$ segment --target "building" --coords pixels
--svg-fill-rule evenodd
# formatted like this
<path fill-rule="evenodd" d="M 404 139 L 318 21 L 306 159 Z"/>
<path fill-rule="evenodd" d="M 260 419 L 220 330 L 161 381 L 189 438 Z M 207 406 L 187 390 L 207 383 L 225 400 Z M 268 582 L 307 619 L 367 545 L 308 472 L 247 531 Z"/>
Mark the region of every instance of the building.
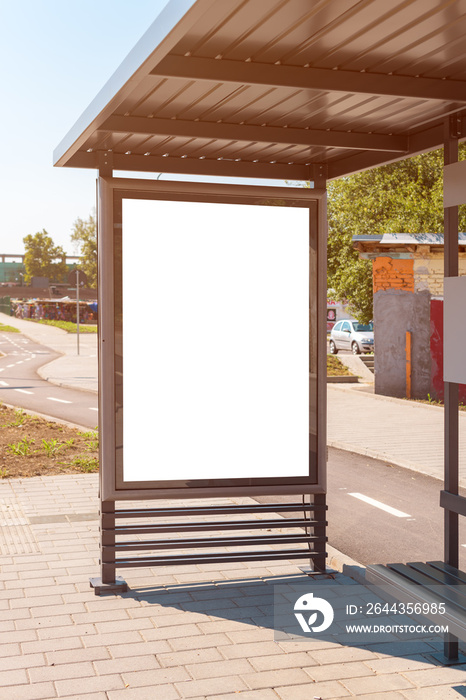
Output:
<path fill-rule="evenodd" d="M 7 314 L 10 307 L 10 297 L 23 300 L 32 299 L 57 299 L 69 296 L 75 299 L 75 287 L 68 281 L 60 283 L 51 283 L 47 277 L 33 277 L 29 286 L 24 283 L 25 272 L 24 260 L 25 254 L 5 254 L 0 254 L 0 301 L 1 310 Z M 80 291 L 80 297 L 84 300 L 96 300 L 96 290 L 84 287 Z M 69 272 L 75 268 L 81 258 L 77 256 L 65 255 L 63 259 L 66 263 Z"/>
<path fill-rule="evenodd" d="M 26 255 L 22 254 L 4 254 L 0 254 L 0 286 L 23 286 L 23 281 L 25 273 L 24 259 Z M 66 263 L 69 270 L 71 270 L 80 260 L 80 256 L 73 256 L 65 255 L 63 259 Z"/>
<path fill-rule="evenodd" d="M 375 393 L 392 396 L 425 399 L 443 399 L 444 392 L 443 373 L 443 291 L 444 269 L 444 235 L 437 233 L 424 233 L 420 234 L 398 233 L 379 236 L 354 236 L 353 242 L 361 258 L 373 260 L 374 319 L 375 341 Z M 459 275 L 466 275 L 466 233 L 459 233 Z M 460 384 L 460 400 L 466 401 L 466 386 Z"/>

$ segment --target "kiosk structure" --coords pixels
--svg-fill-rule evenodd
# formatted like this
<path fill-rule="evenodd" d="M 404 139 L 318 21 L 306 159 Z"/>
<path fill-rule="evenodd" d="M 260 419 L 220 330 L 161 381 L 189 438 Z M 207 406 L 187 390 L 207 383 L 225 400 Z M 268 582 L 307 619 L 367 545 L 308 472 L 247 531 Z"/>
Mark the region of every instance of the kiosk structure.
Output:
<path fill-rule="evenodd" d="M 324 192 L 281 188 L 121 179 L 102 176 L 99 180 L 99 238 L 101 323 L 99 332 L 102 544 L 102 584 L 114 585 L 115 567 L 217 562 L 246 559 L 310 558 L 319 571 L 325 570 L 325 457 L 317 430 L 325 415 L 325 365 L 319 373 L 318 362 L 325 360 L 325 348 L 319 348 L 318 303 L 325 302 L 325 281 L 316 271 L 325 269 L 325 245 L 319 245 L 319 213 Z M 212 498 L 296 494 L 309 497 L 279 507 L 297 513 L 289 525 L 300 529 L 293 535 L 277 532 L 284 522 L 269 517 L 259 522 L 257 517 L 277 510 L 274 504 L 211 505 Z M 161 508 L 115 509 L 116 500 L 176 499 L 179 505 Z M 159 535 L 158 539 L 117 542 L 116 535 L 136 535 Z M 141 282 L 139 250 L 144 246 L 150 271 Z M 131 291 L 135 278 L 143 289 L 144 305 L 135 304 Z M 200 532 L 202 536 L 182 538 L 171 533 Z M 246 528 L 262 531 L 254 536 L 237 534 Z M 186 499 L 204 499 L 203 505 L 186 505 Z M 208 515 L 210 520 L 191 522 L 191 516 Z M 224 530 L 237 531 L 234 536 L 212 536 Z M 254 520 L 237 520 L 243 514 L 254 514 Z M 129 525 L 116 525 L 116 519 L 131 519 Z M 272 553 L 269 545 L 287 545 Z M 156 524 L 133 524 L 149 518 Z M 143 549 L 158 553 L 141 557 Z"/>
<path fill-rule="evenodd" d="M 465 133 L 466 89 L 465 15 L 460 0 L 444 5 L 415 0 L 387 4 L 380 0 L 312 3 L 295 0 L 172 0 L 53 153 L 55 166 L 98 169 L 100 490 L 102 527 L 102 576 L 94 582 L 96 592 L 124 585 L 115 574 L 120 567 L 308 557 L 315 572 L 325 572 L 326 478 L 326 181 L 447 144 L 448 160 Z M 455 391 L 446 408 L 448 483 L 455 489 Z M 448 275 L 454 274 L 455 218 L 448 208 Z M 296 514 L 286 522 L 297 534 L 283 534 L 273 515 L 277 510 Z M 134 278 L 145 291 L 143 303 L 130 298 L 130 289 Z M 450 546 L 458 519 L 447 502 Z M 295 497 L 277 508 L 273 496 Z M 177 181 L 154 179 L 156 172 L 178 177 Z M 260 535 L 242 534 L 261 523 Z M 143 271 L 140 265 L 140 250 L 148 252 Z M 270 504 L 244 499 L 258 497 L 270 497 Z M 146 501 L 170 500 L 154 508 Z"/>

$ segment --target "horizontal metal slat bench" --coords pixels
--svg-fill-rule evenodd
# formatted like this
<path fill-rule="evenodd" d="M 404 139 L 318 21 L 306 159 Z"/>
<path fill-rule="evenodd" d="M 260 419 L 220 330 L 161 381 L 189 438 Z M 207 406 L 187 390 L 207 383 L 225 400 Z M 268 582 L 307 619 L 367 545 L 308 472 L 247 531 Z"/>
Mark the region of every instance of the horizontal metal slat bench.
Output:
<path fill-rule="evenodd" d="M 424 562 L 411 562 L 407 564 L 370 565 L 366 568 L 366 579 L 368 583 L 378 585 L 395 598 L 407 603 L 445 603 L 445 614 L 441 616 L 441 624 L 448 625 L 449 632 L 445 640 L 445 654 L 431 654 L 438 660 L 445 664 L 466 663 L 466 657 L 458 654 L 457 638 L 466 641 L 466 573 L 440 561 Z M 438 615 L 425 613 L 424 617 L 438 623 L 439 619 Z"/>
<path fill-rule="evenodd" d="M 101 568 L 107 573 L 106 580 L 96 576 L 90 579 L 90 584 L 96 594 L 127 591 L 127 585 L 123 579 L 114 575 L 117 568 L 156 567 L 178 565 L 222 563 L 253 561 L 310 560 L 313 572 L 325 572 L 326 545 L 327 539 L 325 534 L 327 506 L 323 494 L 313 494 L 312 502 L 228 504 L 220 505 L 185 505 L 170 507 L 142 508 L 116 508 L 114 502 L 103 502 L 101 516 Z M 282 513 L 289 513 L 292 517 L 284 519 Z M 145 551 L 152 552 L 147 556 L 140 555 Z M 231 516 L 222 520 L 219 516 Z M 181 533 L 190 533 L 188 538 Z"/>

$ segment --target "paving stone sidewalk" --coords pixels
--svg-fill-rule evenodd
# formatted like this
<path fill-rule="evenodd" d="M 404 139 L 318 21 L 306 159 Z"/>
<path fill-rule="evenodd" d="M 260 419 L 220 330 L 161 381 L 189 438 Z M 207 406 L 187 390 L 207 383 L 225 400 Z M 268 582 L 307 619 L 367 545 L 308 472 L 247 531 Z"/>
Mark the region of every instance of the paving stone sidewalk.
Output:
<path fill-rule="evenodd" d="M 356 385 L 352 388 L 333 384 L 327 386 L 328 406 L 328 445 L 362 454 L 419 472 L 442 480 L 444 468 L 444 408 L 423 403 L 375 395 L 366 391 L 364 386 Z M 459 469 L 460 485 L 466 488 L 466 412 L 461 411 L 459 418 Z"/>
<path fill-rule="evenodd" d="M 300 700 L 356 697 L 360 700 L 447 700 L 466 696 L 466 667 L 446 668 L 436 666 L 424 656 L 439 646 L 428 641 L 387 643 L 378 647 L 349 647 L 316 639 L 311 641 L 274 642 L 271 621 L 271 591 L 275 583 L 308 581 L 298 569 L 299 562 L 259 562 L 123 570 L 131 589 L 125 595 L 94 596 L 87 580 L 98 573 L 97 475 L 67 475 L 0 481 L 1 536 L 0 613 L 0 700 L 35 700 L 61 698 L 72 700 L 154 700 L 191 699 Z M 338 573 L 333 586 L 352 583 L 348 578 Z"/>

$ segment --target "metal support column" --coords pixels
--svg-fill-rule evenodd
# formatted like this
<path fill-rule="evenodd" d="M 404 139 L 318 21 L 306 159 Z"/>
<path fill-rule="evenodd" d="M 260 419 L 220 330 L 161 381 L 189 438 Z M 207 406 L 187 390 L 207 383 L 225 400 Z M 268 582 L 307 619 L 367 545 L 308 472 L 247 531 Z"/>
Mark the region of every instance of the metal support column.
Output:
<path fill-rule="evenodd" d="M 459 396 L 457 383 L 445 382 L 444 387 L 444 489 L 450 493 L 458 495 L 459 433 Z M 444 208 L 444 277 L 458 277 L 458 206 Z M 444 513 L 444 558 L 446 563 L 458 569 L 459 557 L 459 517 L 457 513 L 445 508 Z M 444 165 L 449 165 L 458 161 L 458 138 L 461 134 L 461 121 L 455 116 L 450 116 L 445 123 L 444 146 Z M 444 653 L 447 660 L 451 663 L 458 658 L 458 639 L 453 635 L 446 633 L 444 643 Z"/>
<path fill-rule="evenodd" d="M 101 501 L 100 508 L 100 552 L 101 574 L 101 578 L 90 578 L 90 584 L 96 595 L 107 592 L 110 593 L 118 593 L 125 592 L 128 588 L 125 580 L 121 577 L 116 575 L 116 565 L 114 549 L 116 544 L 115 531 L 115 502 L 105 501 Z M 110 551 L 108 547 L 113 547 Z"/>
<path fill-rule="evenodd" d="M 313 571 L 316 573 L 326 573 L 326 563 L 327 554 L 326 552 L 326 547 L 321 553 L 314 556 L 313 559 Z M 314 526 L 313 533 L 316 539 L 326 542 L 327 538 L 326 533 L 326 522 L 323 518 L 319 523 Z M 322 509 L 325 513 L 326 505 L 326 494 L 314 494 L 313 499 L 314 505 Z"/>
<path fill-rule="evenodd" d="M 116 576 L 115 557 L 110 561 L 104 561 L 103 545 L 112 543 L 104 540 L 102 536 L 104 525 L 108 525 L 108 517 L 113 522 L 113 545 L 115 545 L 115 501 L 102 501 L 102 490 L 101 483 L 104 471 L 103 465 L 111 451 L 108 447 L 108 438 L 112 439 L 113 423 L 113 368 L 103 364 L 102 343 L 108 343 L 113 336 L 113 307 L 102 303 L 103 296 L 102 291 L 106 285 L 113 287 L 112 273 L 113 263 L 110 256 L 103 254 L 108 247 L 108 241 L 113 239 L 113 204 L 105 188 L 101 186 L 100 178 L 113 176 L 113 155 L 111 151 L 102 151 L 98 153 L 99 176 L 97 190 L 97 233 L 98 255 L 98 289 L 99 311 L 98 336 L 98 357 L 99 375 L 98 379 L 99 411 L 99 490 L 100 512 L 100 555 L 101 577 L 90 578 L 90 584 L 97 595 L 106 592 L 123 592 L 127 590 L 127 584 L 122 578 Z"/>
<path fill-rule="evenodd" d="M 310 223 L 310 275 L 314 277 L 314 283 L 311 278 L 311 309 L 313 304 L 312 295 L 317 305 L 314 315 L 315 328 L 310 327 L 310 342 L 315 351 L 317 382 L 316 413 L 317 457 L 317 465 L 320 481 L 326 490 L 326 482 L 325 478 L 327 457 L 327 384 L 326 380 L 327 342 L 326 328 L 327 317 L 327 201 L 325 196 L 318 200 L 316 215 L 315 219 L 311 210 Z M 327 166 L 323 164 L 314 164 L 313 169 L 313 176 L 314 188 L 326 189 L 327 175 Z M 322 573 L 326 572 L 326 551 L 313 559 L 313 571 Z M 315 505 L 326 509 L 326 493 L 313 495 L 312 499 Z M 326 522 L 324 520 L 314 528 L 314 535 L 326 539 Z"/>

